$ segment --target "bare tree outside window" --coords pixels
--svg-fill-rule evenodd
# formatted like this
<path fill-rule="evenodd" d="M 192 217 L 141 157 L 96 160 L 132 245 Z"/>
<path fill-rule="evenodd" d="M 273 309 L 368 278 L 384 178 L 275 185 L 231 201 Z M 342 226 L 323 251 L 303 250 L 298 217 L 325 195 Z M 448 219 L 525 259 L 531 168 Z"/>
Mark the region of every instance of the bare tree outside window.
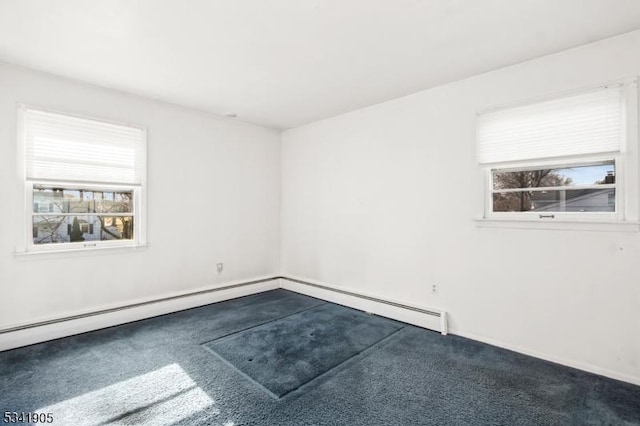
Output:
<path fill-rule="evenodd" d="M 541 170 L 536 170 L 513 172 L 500 172 L 494 173 L 493 177 L 494 189 L 530 188 L 567 186 L 571 184 L 572 179 L 561 175 L 554 169 L 543 169 Z M 533 191 L 520 191 L 514 192 L 500 193 L 498 197 L 494 197 L 494 211 L 530 211 L 533 207 L 532 203 Z"/>
<path fill-rule="evenodd" d="M 492 170 L 492 199 L 494 212 L 520 212 L 537 211 L 560 212 L 615 212 L 615 164 L 612 160 L 594 164 L 582 164 L 570 167 L 566 167 L 520 170 Z"/>

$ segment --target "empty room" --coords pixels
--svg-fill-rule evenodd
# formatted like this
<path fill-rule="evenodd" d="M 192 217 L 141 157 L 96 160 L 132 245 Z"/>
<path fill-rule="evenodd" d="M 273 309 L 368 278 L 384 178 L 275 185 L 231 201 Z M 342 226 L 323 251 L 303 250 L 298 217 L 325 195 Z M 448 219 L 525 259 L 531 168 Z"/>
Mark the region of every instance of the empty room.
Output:
<path fill-rule="evenodd" d="M 0 0 L 0 424 L 107 425 L 640 425 L 640 0 Z"/>

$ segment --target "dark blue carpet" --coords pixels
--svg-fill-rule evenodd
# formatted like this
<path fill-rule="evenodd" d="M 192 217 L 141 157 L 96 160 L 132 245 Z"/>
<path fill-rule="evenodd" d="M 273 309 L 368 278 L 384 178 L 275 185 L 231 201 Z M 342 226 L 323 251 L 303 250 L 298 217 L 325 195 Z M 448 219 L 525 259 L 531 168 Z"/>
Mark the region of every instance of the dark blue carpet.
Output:
<path fill-rule="evenodd" d="M 279 320 L 214 340 L 205 346 L 262 386 L 276 397 L 281 397 L 307 383 L 353 357 L 404 327 L 404 324 L 377 316 L 333 304 L 325 305 L 301 312 Z"/>
<path fill-rule="evenodd" d="M 326 340 L 331 343 L 331 311 L 342 313 L 352 311 L 281 289 L 138 322 L 0 353 L 0 415 L 7 411 L 52 413 L 55 425 L 139 424 L 152 425 L 462 425 L 640 425 L 640 387 L 583 372 L 455 336 L 447 336 L 406 325 L 366 349 L 279 399 L 271 397 L 259 386 L 237 370 L 202 346 L 207 343 L 230 342 L 234 336 L 248 345 L 237 353 L 258 353 L 271 347 L 260 338 L 290 343 L 294 349 L 284 357 L 293 360 L 297 354 L 304 358 L 303 346 L 314 346 L 304 332 L 313 329 L 314 337 L 325 324 Z M 299 328 L 299 342 L 289 334 L 279 339 L 256 331 L 282 327 L 286 320 L 316 309 L 326 313 L 326 322 Z M 351 341 L 340 343 L 340 347 L 364 347 L 368 341 L 358 339 L 372 330 L 366 327 L 360 334 L 336 329 L 336 340 L 355 338 Z M 267 356 L 265 365 L 276 366 L 278 361 Z M 397 323 L 370 316 L 381 324 Z"/>

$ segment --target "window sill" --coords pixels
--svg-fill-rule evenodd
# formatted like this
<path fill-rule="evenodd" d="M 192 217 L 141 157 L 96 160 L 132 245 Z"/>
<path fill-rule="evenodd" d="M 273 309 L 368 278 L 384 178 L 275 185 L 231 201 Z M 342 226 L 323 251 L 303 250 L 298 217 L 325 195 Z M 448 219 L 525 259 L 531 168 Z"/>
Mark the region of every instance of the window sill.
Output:
<path fill-rule="evenodd" d="M 122 252 L 141 251 L 146 250 L 149 246 L 148 242 L 145 244 L 137 245 L 115 246 L 108 246 L 84 248 L 48 250 L 28 251 L 18 251 L 14 252 L 14 256 L 18 257 L 47 256 L 55 255 L 57 254 L 66 256 L 71 255 L 79 255 L 77 256 L 96 254 L 101 253 Z"/>
<path fill-rule="evenodd" d="M 510 219 L 502 218 L 498 219 L 488 218 L 478 218 L 473 220 L 477 227 L 490 228 L 527 229 L 550 230 L 566 230 L 585 231 L 608 232 L 640 232 L 640 222 L 588 221 L 566 220 L 544 220 L 522 219 Z"/>

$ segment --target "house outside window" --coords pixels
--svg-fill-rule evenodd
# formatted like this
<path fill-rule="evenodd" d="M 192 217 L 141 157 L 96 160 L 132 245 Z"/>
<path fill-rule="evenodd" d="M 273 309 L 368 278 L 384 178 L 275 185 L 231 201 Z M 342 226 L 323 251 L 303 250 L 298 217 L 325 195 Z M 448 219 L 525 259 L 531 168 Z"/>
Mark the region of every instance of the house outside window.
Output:
<path fill-rule="evenodd" d="M 478 161 L 485 174 L 485 196 L 484 219 L 499 221 L 511 220 L 537 222 L 561 221 L 629 223 L 638 221 L 638 186 L 637 83 L 634 78 L 620 82 L 539 101 L 491 110 L 478 114 L 477 127 L 477 149 Z"/>
<path fill-rule="evenodd" d="M 21 105 L 18 109 L 19 149 L 19 165 L 23 173 L 25 210 L 24 219 L 25 234 L 18 251 L 33 252 L 75 250 L 128 246 L 141 246 L 146 244 L 145 216 L 146 132 L 144 128 L 37 109 Z"/>

